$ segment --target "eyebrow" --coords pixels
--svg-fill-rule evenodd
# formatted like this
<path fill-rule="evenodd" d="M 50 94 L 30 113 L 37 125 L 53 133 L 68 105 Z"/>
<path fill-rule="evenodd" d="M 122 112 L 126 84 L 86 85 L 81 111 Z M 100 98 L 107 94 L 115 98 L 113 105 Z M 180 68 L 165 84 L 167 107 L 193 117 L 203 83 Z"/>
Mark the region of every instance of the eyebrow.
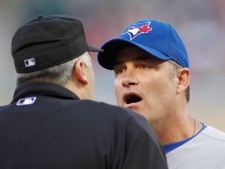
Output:
<path fill-rule="evenodd" d="M 145 54 L 141 54 L 143 55 L 139 55 L 130 60 L 129 61 L 133 62 L 143 60 L 147 60 L 151 61 L 156 62 L 156 58 L 155 60 L 154 56 L 148 56 Z M 113 64 L 114 66 L 123 64 L 123 61 L 117 60 L 115 60 Z"/>

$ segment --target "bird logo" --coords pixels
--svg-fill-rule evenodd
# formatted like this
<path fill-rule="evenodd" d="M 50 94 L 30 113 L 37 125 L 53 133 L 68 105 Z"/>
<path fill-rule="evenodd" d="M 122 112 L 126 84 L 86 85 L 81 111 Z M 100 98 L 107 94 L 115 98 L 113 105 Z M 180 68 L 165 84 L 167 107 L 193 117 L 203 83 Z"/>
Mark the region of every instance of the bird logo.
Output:
<path fill-rule="evenodd" d="M 126 29 L 122 35 L 127 34 L 130 36 L 130 40 L 131 40 L 140 35 L 140 34 L 147 33 L 150 31 L 152 31 L 152 27 L 148 26 L 152 23 L 148 21 L 149 22 L 143 23 L 141 23 L 130 26 L 128 29 Z"/>

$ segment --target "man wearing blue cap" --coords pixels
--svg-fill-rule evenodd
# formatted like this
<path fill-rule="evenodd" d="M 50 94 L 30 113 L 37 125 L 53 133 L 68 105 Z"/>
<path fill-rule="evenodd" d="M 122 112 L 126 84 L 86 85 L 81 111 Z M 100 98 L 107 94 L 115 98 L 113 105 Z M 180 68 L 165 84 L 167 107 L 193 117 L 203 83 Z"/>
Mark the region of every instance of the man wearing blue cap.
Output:
<path fill-rule="evenodd" d="M 145 117 L 158 136 L 162 145 L 166 153 L 168 164 L 171 169 L 177 168 L 182 169 L 194 169 L 207 168 L 212 169 L 225 168 L 224 158 L 225 160 L 225 133 L 199 122 L 188 113 L 187 106 L 190 96 L 190 74 L 188 56 L 184 45 L 180 37 L 174 28 L 169 24 L 161 21 L 144 19 L 133 23 L 126 28 L 119 37 L 108 41 L 102 47 L 104 52 L 98 54 L 98 60 L 101 66 L 110 70 L 114 70 L 115 76 L 115 92 L 118 105 L 131 109 Z"/>

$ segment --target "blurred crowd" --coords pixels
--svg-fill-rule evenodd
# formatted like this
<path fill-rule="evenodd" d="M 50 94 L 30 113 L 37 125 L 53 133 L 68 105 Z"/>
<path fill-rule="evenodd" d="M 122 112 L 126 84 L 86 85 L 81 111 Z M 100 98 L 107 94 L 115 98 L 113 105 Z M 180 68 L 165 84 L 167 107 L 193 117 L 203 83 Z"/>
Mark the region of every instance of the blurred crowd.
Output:
<path fill-rule="evenodd" d="M 154 0 L 150 1 L 146 0 L 141 0 L 137 1 L 131 0 L 37 0 L 19 0 L 15 1 L 9 0 L 0 0 L 0 64 L 0 106 L 10 102 L 12 97 L 15 86 L 16 73 L 14 69 L 10 51 L 11 39 L 15 31 L 20 25 L 38 15 L 61 14 L 74 16 L 82 20 L 84 24 L 88 42 L 93 45 L 100 47 L 103 43 L 111 38 L 118 36 L 126 26 L 135 21 L 146 18 L 152 18 L 171 23 L 176 29 L 182 37 L 188 51 L 192 76 L 191 79 L 191 98 L 189 107 L 189 111 L 198 117 L 202 118 L 208 123 L 225 131 L 225 126 L 221 120 L 225 113 L 225 88 L 224 90 L 225 79 L 225 0 L 191 0 L 187 1 L 183 0 Z M 113 72 L 105 70 L 98 65 L 96 58 L 93 53 L 94 66 L 96 82 L 95 85 L 95 99 L 99 101 L 104 101 L 112 104 L 116 104 L 113 85 Z"/>

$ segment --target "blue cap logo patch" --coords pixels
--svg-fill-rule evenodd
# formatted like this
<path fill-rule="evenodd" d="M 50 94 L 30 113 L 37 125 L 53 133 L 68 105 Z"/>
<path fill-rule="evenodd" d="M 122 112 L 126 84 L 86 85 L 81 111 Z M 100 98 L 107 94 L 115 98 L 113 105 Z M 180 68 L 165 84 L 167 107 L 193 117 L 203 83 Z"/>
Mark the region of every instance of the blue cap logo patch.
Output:
<path fill-rule="evenodd" d="M 143 33 L 149 33 L 147 32 L 152 31 L 152 29 L 149 25 L 152 23 L 148 21 L 148 22 L 145 23 L 141 22 L 143 23 L 138 23 L 133 25 L 127 29 L 126 29 L 122 35 L 127 34 L 129 34 L 130 38 L 130 40 L 134 39 L 134 38 Z"/>

